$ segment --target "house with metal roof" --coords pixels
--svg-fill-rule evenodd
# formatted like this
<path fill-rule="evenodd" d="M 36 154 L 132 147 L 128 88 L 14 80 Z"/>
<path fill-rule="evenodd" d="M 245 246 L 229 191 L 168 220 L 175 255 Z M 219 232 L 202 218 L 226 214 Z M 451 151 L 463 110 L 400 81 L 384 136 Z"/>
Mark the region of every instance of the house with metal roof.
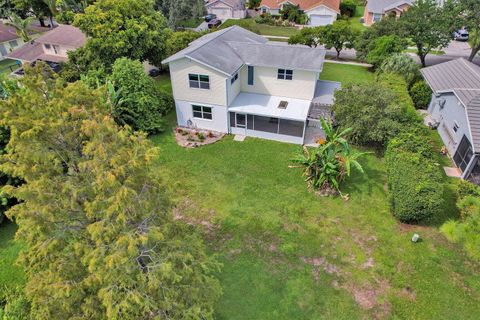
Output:
<path fill-rule="evenodd" d="M 279 14 L 285 4 L 289 4 L 298 6 L 300 10 L 304 12 L 309 17 L 308 25 L 313 26 L 321 26 L 331 24 L 335 21 L 340 13 L 340 0 L 262 0 L 259 9 L 262 13 L 269 13 L 273 15 Z"/>
<path fill-rule="evenodd" d="M 422 69 L 421 73 L 433 91 L 432 99 L 428 109 L 429 125 L 437 128 L 448 152 L 461 172 L 461 177 L 480 184 L 480 67 L 464 59 L 458 59 Z"/>
<path fill-rule="evenodd" d="M 269 42 L 263 37 L 237 26 L 232 27 L 208 34 L 194 41 L 185 49 L 165 59 L 163 63 L 169 65 L 178 125 L 182 127 L 190 127 L 301 144 L 310 143 L 319 127 L 319 117 L 328 115 L 328 109 L 333 103 L 333 92 L 340 87 L 339 83 L 318 80 L 322 71 L 326 50 L 320 49 Z"/>

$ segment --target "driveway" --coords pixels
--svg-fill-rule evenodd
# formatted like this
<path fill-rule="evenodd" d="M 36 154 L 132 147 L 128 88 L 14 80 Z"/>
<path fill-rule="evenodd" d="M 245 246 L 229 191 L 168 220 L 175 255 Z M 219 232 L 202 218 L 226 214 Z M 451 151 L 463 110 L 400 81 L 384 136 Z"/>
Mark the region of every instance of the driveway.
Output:
<path fill-rule="evenodd" d="M 208 23 L 204 21 L 199 25 L 199 26 L 195 28 L 195 31 L 198 32 L 206 31 L 210 30 L 208 28 Z"/>
<path fill-rule="evenodd" d="M 455 41 L 451 41 L 448 47 L 444 48 L 443 50 L 447 56 L 449 56 L 468 57 L 470 54 L 471 49 L 468 43 L 469 42 Z"/>

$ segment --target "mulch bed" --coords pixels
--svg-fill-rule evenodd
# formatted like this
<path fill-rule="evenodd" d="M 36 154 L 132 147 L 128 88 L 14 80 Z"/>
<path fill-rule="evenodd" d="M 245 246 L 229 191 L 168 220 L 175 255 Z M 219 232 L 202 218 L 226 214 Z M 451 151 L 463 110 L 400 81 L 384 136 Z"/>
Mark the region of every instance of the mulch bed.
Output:
<path fill-rule="evenodd" d="M 181 146 L 187 148 L 194 148 L 214 143 L 222 139 L 226 134 L 210 130 L 197 129 L 181 127 L 177 127 L 175 130 L 175 135 L 177 143 Z"/>

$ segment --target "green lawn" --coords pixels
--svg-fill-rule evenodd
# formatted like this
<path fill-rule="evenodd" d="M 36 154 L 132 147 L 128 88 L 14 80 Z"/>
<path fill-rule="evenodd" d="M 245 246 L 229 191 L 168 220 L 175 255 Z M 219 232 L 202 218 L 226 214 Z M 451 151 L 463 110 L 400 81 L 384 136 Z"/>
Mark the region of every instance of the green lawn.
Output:
<path fill-rule="evenodd" d="M 24 283 L 24 274 L 21 268 L 15 264 L 17 257 L 22 246 L 18 243 L 14 241 L 14 236 L 17 228 L 15 224 L 5 219 L 0 225 L 0 288 L 5 285 L 10 286 L 20 285 Z"/>
<path fill-rule="evenodd" d="M 238 25 L 253 32 L 263 35 L 278 36 L 289 37 L 299 32 L 299 30 L 293 27 L 272 26 L 264 24 L 257 24 L 254 19 L 249 18 L 245 19 L 241 19 L 237 20 L 231 19 L 225 21 L 221 26 L 221 28 L 225 28 L 229 27 L 233 25 Z"/>
<path fill-rule="evenodd" d="M 362 18 L 364 14 L 364 12 L 365 6 L 361 5 L 357 5 L 356 8 L 355 16 L 350 19 L 351 22 L 353 27 L 358 30 L 361 31 L 363 31 L 367 29 L 369 27 L 364 26 L 363 23 L 360 22 L 360 18 Z"/>
<path fill-rule="evenodd" d="M 219 276 L 224 293 L 216 307 L 216 319 L 357 319 L 380 318 L 407 319 L 475 319 L 480 312 L 480 267 L 469 260 L 460 248 L 447 242 L 438 229 L 445 220 L 457 215 L 450 189 L 445 193 L 448 203 L 442 216 L 422 226 L 411 226 L 398 223 L 390 213 L 385 184 L 386 179 L 383 159 L 373 154 L 366 157 L 362 162 L 366 171 L 364 176 L 357 173 L 342 188 L 350 196 L 350 200 L 317 197 L 308 191 L 299 170 L 289 168 L 290 160 L 300 146 L 251 138 L 247 138 L 244 142 L 236 142 L 229 136 L 215 144 L 196 149 L 183 149 L 176 144 L 169 129 L 165 134 L 151 138 L 162 149 L 157 165 L 178 209 L 201 227 L 211 222 L 215 227 L 205 230 L 205 238 L 212 253 L 216 253 L 225 266 Z M 322 78 L 345 83 L 355 81 L 373 81 L 373 76 L 365 68 L 327 63 Z M 424 241 L 414 244 L 409 240 L 414 232 L 419 233 Z M 169 120 L 173 124 L 176 117 L 172 113 Z"/>
<path fill-rule="evenodd" d="M 199 26 L 204 20 L 201 18 L 193 18 L 186 20 L 180 23 L 179 25 L 180 27 L 189 28 L 195 28 Z"/>
<path fill-rule="evenodd" d="M 354 82 L 361 83 L 366 83 L 374 81 L 375 75 L 373 72 L 369 72 L 365 67 L 361 66 L 342 64 L 326 61 L 325 61 L 323 70 L 320 76 L 321 80 L 339 81 L 345 84 Z"/>
<path fill-rule="evenodd" d="M 163 72 L 165 73 L 161 73 L 160 76 L 157 77 L 156 80 L 160 89 L 161 90 L 165 92 L 171 93 L 172 91 L 172 87 L 170 79 L 170 74 L 167 72 Z"/>

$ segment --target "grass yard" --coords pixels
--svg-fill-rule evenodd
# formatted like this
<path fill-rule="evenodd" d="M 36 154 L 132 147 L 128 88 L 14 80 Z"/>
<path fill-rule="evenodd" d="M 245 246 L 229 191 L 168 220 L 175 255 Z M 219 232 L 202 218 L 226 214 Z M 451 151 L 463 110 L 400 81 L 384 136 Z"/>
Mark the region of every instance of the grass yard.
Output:
<path fill-rule="evenodd" d="M 195 28 L 197 27 L 204 21 L 203 18 L 192 18 L 181 22 L 179 25 L 180 27 L 189 28 Z"/>
<path fill-rule="evenodd" d="M 375 75 L 373 72 L 369 72 L 365 67 L 361 66 L 342 64 L 331 62 L 330 63 L 327 59 L 324 64 L 324 68 L 320 76 L 321 80 L 340 81 L 344 85 L 348 83 L 366 83 L 374 81 Z"/>
<path fill-rule="evenodd" d="M 172 92 L 172 84 L 171 86 L 170 76 L 169 72 L 162 72 L 156 79 L 157 83 L 158 82 L 159 89 L 165 92 L 170 93 Z"/>
<path fill-rule="evenodd" d="M 15 224 L 5 219 L 0 225 L 0 288 L 4 286 L 12 286 L 21 285 L 25 282 L 23 270 L 15 264 L 15 262 L 22 247 L 20 244 L 14 241 L 14 236 L 17 229 Z"/>
<path fill-rule="evenodd" d="M 299 30 L 293 27 L 272 26 L 264 24 L 257 24 L 254 19 L 250 18 L 242 19 L 237 20 L 231 19 L 227 20 L 222 24 L 220 28 L 225 28 L 229 27 L 233 25 L 239 25 L 239 26 L 261 35 L 278 36 L 289 37 L 299 32 Z"/>
<path fill-rule="evenodd" d="M 363 31 L 369 28 L 359 21 L 363 17 L 364 13 L 365 6 L 363 5 L 357 5 L 355 15 L 350 20 L 354 28 L 360 31 Z"/>
<path fill-rule="evenodd" d="M 157 164 L 179 212 L 204 230 L 208 247 L 225 264 L 219 276 L 224 292 L 216 308 L 216 319 L 357 319 L 380 318 L 407 319 L 475 319 L 480 313 L 480 267 L 469 260 L 460 248 L 447 242 L 438 229 L 445 220 L 457 215 L 450 189 L 445 193 L 449 203 L 443 216 L 422 226 L 411 226 L 398 223 L 389 212 L 384 162 L 381 157 L 370 153 L 362 162 L 366 172 L 365 176 L 355 173 L 342 189 L 351 196 L 349 202 L 336 198 L 320 198 L 309 192 L 299 170 L 289 168 L 290 160 L 300 146 L 251 138 L 236 143 L 230 136 L 215 144 L 195 149 L 183 149 L 175 143 L 172 131 L 168 131 L 151 139 L 162 149 Z M 326 63 L 322 79 L 335 80 L 344 83 L 356 81 L 371 82 L 374 76 L 362 67 Z M 414 232 L 419 233 L 424 241 L 414 244 L 409 240 Z M 171 113 L 169 120 L 173 128 L 176 116 Z"/>

